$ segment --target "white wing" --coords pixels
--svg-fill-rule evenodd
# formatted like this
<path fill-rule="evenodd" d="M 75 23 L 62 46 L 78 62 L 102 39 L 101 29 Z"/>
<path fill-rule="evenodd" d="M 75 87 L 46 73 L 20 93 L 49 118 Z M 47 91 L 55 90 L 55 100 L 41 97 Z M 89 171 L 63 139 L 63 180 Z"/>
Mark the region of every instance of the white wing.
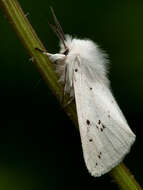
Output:
<path fill-rule="evenodd" d="M 133 143 L 135 139 L 135 135 L 134 134 L 129 127 L 109 88 L 104 82 L 96 79 L 90 80 L 84 65 L 80 61 L 77 56 L 77 59 L 75 59 L 74 68 L 73 82 L 75 95 L 78 118 L 79 125 L 83 151 L 85 162 L 90 173 L 94 176 L 100 176 L 105 173 L 109 171 L 122 161 L 124 157 L 130 150 L 130 148 Z"/>

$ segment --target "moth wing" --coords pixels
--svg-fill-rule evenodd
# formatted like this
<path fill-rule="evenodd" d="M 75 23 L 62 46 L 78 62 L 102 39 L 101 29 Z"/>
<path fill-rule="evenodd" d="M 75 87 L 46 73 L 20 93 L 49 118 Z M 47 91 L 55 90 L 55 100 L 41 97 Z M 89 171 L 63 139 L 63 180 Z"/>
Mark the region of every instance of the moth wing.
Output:
<path fill-rule="evenodd" d="M 134 134 L 129 127 L 109 88 L 104 82 L 99 80 L 93 75 L 93 77 L 88 76 L 89 74 L 82 63 L 80 63 L 80 58 L 76 57 L 74 64 L 74 68 L 73 83 L 77 110 L 79 126 L 82 144 L 84 157 L 86 165 L 91 175 L 95 176 L 101 176 L 109 171 L 121 162 L 124 157 L 130 150 L 130 148 L 136 138 Z M 92 70 L 90 74 L 92 76 Z"/>

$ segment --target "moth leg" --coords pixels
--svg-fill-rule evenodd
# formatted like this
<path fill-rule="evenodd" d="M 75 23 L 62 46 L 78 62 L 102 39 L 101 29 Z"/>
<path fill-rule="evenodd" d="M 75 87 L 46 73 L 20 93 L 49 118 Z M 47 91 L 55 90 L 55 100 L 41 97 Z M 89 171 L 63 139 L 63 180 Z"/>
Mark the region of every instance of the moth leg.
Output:
<path fill-rule="evenodd" d="M 57 61 L 58 62 L 59 61 L 60 62 L 65 60 L 66 56 L 63 54 L 58 53 L 56 54 L 52 54 L 47 52 L 47 51 L 37 48 L 35 48 L 35 49 L 43 54 L 48 56 L 50 60 L 50 61 L 55 63 Z M 65 71 L 64 76 L 64 86 L 61 99 L 61 103 L 63 106 L 64 102 L 65 93 L 66 85 L 66 80 L 67 70 L 67 66 L 65 66 L 65 70 L 64 73 Z"/>
<path fill-rule="evenodd" d="M 35 48 L 35 49 L 43 54 L 48 56 L 51 62 L 61 61 L 65 61 L 63 60 L 67 57 L 63 54 L 58 53 L 54 54 L 48 53 L 47 51 L 37 48 Z"/>
<path fill-rule="evenodd" d="M 73 95 L 72 98 L 71 96 L 69 100 L 66 104 L 66 106 L 65 104 L 63 108 L 65 108 L 73 102 L 75 98 Z M 70 88 L 74 88 L 73 83 L 74 79 L 75 81 L 74 69 L 76 68 L 73 68 L 72 74 L 73 72 L 72 79 L 72 87 Z M 66 77 L 67 71 L 67 67 L 66 65 L 65 72 L 65 82 L 64 91 L 65 93 L 66 85 Z M 74 63 L 75 61 L 77 58 L 77 56 L 74 60 Z M 79 63 L 80 63 L 80 62 L 79 61 Z"/>
<path fill-rule="evenodd" d="M 62 97 L 62 101 L 61 102 L 63 106 L 63 108 L 65 108 L 73 102 L 74 98 L 74 96 L 70 97 L 67 103 L 64 105 L 64 100 L 66 89 L 66 85 L 68 85 L 67 82 L 67 65 L 65 65 L 65 69 L 64 78 L 64 85 Z"/>
<path fill-rule="evenodd" d="M 65 64 L 64 77 L 64 87 L 62 92 L 61 103 L 63 106 L 64 104 L 64 100 L 66 88 L 66 80 L 67 70 L 67 66 Z"/>
<path fill-rule="evenodd" d="M 69 105 L 74 101 L 74 97 L 71 97 L 67 103 L 62 107 L 65 108 Z"/>
<path fill-rule="evenodd" d="M 36 50 L 44 54 L 44 52 L 47 52 L 44 50 L 36 47 L 35 50 Z"/>
<path fill-rule="evenodd" d="M 64 101 L 65 93 L 65 84 L 64 87 L 62 91 L 61 102 L 62 105 L 64 105 Z"/>

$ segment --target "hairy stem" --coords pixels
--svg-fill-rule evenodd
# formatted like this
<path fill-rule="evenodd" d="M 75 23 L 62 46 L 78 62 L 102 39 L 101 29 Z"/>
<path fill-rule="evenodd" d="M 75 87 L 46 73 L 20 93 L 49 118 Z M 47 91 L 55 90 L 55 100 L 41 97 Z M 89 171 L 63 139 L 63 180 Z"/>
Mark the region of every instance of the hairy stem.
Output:
<path fill-rule="evenodd" d="M 34 61 L 34 62 L 36 66 L 40 72 L 44 80 L 46 81 L 53 93 L 57 98 L 60 101 L 62 94 L 63 87 L 57 81 L 57 77 L 55 73 L 52 65 L 48 59 L 48 57 L 43 55 L 39 52 L 34 49 L 37 48 L 41 49 L 45 49 L 43 45 L 37 36 L 35 32 L 24 13 L 20 5 L 17 0 L 0 0 L 0 4 L 17 34 L 22 42 L 25 48 L 28 52 L 31 57 L 33 57 Z M 116 167 L 109 173 L 117 184 L 118 184 L 120 189 L 125 190 L 141 190 L 141 188 L 133 176 L 122 162 L 121 164 Z M 71 104 L 64 109 L 67 114 L 71 119 L 78 129 L 77 117 L 75 105 L 73 102 L 72 104 Z M 67 98 L 68 97 L 66 97 L 65 102 Z"/>

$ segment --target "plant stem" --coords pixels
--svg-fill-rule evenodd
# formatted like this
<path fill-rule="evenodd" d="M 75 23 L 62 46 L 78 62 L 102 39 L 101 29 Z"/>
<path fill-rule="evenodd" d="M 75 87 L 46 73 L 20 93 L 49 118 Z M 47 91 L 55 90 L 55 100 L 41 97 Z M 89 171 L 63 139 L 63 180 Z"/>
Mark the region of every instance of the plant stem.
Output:
<path fill-rule="evenodd" d="M 45 49 L 43 45 L 37 36 L 34 30 L 29 22 L 20 5 L 17 0 L 0 0 L 0 4 L 5 12 L 5 13 L 20 39 L 28 52 L 30 56 L 34 58 L 34 62 L 41 74 L 43 78 L 47 83 L 55 96 L 56 96 L 60 103 L 60 99 L 62 95 L 62 91 L 63 89 L 62 85 L 57 82 L 57 77 L 54 71 L 53 67 L 51 63 L 48 59 L 48 57 L 43 55 L 34 49 L 37 47 L 41 49 Z M 116 167 L 109 173 L 122 190 L 141 190 L 141 188 L 133 176 L 122 162 L 121 164 Z M 76 111 L 75 105 L 73 102 L 71 105 L 66 107 L 65 111 L 70 118 L 77 127 L 78 128 L 77 116 Z M 67 96 L 65 100 L 66 102 L 67 98 Z"/>
<path fill-rule="evenodd" d="M 120 189 L 123 190 L 142 190 L 141 186 L 138 184 L 134 177 L 125 165 L 124 163 L 121 163 L 113 169 L 110 173 L 111 177 L 113 177 L 113 178 L 117 183 Z"/>

